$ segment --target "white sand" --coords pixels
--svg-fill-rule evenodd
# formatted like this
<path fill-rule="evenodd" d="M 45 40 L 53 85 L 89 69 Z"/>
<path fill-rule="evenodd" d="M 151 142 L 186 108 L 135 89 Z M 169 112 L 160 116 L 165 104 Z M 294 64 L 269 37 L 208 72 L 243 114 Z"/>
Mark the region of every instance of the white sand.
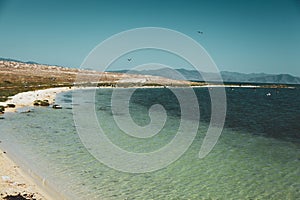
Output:
<path fill-rule="evenodd" d="M 68 91 L 73 89 L 74 88 L 64 87 L 60 87 L 58 88 L 52 88 L 48 89 L 40 90 L 25 92 L 20 93 L 13 96 L 9 98 L 9 100 L 5 102 L 0 102 L 0 105 L 6 106 L 8 104 L 13 104 L 17 107 L 13 108 L 7 108 L 6 107 L 5 112 L 14 112 L 19 108 L 31 106 L 33 106 L 33 102 L 36 100 L 45 100 L 47 99 L 51 105 L 54 102 L 55 98 L 58 93 Z"/>
<path fill-rule="evenodd" d="M 191 86 L 195 88 L 201 87 L 199 88 L 201 88 L 205 87 L 204 88 L 208 87 L 207 88 L 221 87 L 225 87 L 238 88 L 259 88 L 262 86 L 256 85 L 221 85 L 221 84 L 219 85 L 215 84 L 217 85 L 212 84 L 210 85 L 209 83 L 208 85 L 196 86 Z"/>

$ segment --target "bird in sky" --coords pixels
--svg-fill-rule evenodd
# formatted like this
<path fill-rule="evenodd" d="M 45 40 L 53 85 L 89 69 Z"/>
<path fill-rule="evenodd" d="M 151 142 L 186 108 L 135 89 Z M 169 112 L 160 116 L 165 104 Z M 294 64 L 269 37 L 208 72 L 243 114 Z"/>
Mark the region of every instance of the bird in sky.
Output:
<path fill-rule="evenodd" d="M 128 60 L 129 63 L 132 59 L 133 58 L 131 58 L 126 59 Z"/>

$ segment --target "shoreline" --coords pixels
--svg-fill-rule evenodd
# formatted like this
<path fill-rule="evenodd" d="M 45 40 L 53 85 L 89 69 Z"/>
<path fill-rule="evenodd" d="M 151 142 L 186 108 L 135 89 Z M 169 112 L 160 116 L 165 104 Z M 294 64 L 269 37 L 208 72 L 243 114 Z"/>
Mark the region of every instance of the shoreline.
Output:
<path fill-rule="evenodd" d="M 55 101 L 56 95 L 62 92 L 70 91 L 74 89 L 75 88 L 65 87 L 59 87 L 55 88 L 51 88 L 42 90 L 31 91 L 19 93 L 8 98 L 10 99 L 4 102 L 0 102 L 0 106 L 6 106 L 6 105 L 11 104 L 15 105 L 14 109 L 9 107 L 5 108 L 5 112 L 15 112 L 19 109 L 21 108 L 33 106 L 33 102 L 36 100 L 43 100 L 47 99 L 48 100 L 50 105 L 54 103 Z"/>
<path fill-rule="evenodd" d="M 41 174 L 37 174 L 31 166 L 31 161 L 27 160 L 22 157 L 22 153 L 20 149 L 12 147 L 13 143 L 9 142 L 9 140 L 5 140 L 1 142 L 0 147 L 1 152 L 0 153 L 0 177 L 2 180 L 2 182 L 0 178 L 0 184 L 1 188 L 0 193 L 0 200 L 2 200 L 5 196 L 12 197 L 11 199 L 15 199 L 18 194 L 21 200 L 55 200 L 59 199 L 61 200 L 68 199 L 63 193 L 59 193 L 57 189 L 55 189 L 54 184 L 50 184 L 45 176 Z M 26 198 L 21 198 L 21 196 Z"/>
<path fill-rule="evenodd" d="M 16 198 L 20 196 L 25 197 L 29 199 L 44 200 L 56 200 L 58 195 L 55 190 L 54 190 L 49 187 L 44 183 L 42 178 L 32 172 L 21 160 L 17 159 L 13 152 L 6 152 L 10 149 L 1 145 L 2 141 L 0 140 L 0 151 L 1 149 L 0 156 L 0 200 L 4 199 L 6 197 Z M 5 106 L 8 104 L 13 104 L 16 106 L 13 108 L 6 108 L 4 113 L 9 113 L 16 112 L 20 109 L 32 106 L 34 101 L 38 99 L 48 99 L 50 104 L 52 104 L 55 102 L 56 95 L 62 92 L 70 91 L 75 88 L 63 87 L 59 88 L 52 88 L 41 90 L 32 91 L 19 93 L 13 96 L 8 100 L 4 102 L 0 102 L 0 105 Z"/>
<path fill-rule="evenodd" d="M 55 102 L 56 95 L 60 93 L 74 90 L 87 89 L 97 89 L 104 88 L 102 89 L 112 88 L 116 89 L 141 88 L 182 88 L 179 86 L 160 86 L 138 86 L 120 87 L 101 86 L 95 87 L 89 86 L 57 87 L 26 92 L 22 92 L 10 97 L 6 102 L 0 102 L 0 106 L 5 106 L 5 112 L 18 112 L 18 110 L 21 112 L 30 112 L 30 109 L 24 110 L 19 110 L 19 109 L 33 106 L 33 102 L 37 100 L 48 100 L 49 104 L 53 105 Z M 226 84 L 222 85 L 216 84 L 206 84 L 208 85 L 194 86 L 185 86 L 191 88 L 215 88 L 219 87 L 230 88 L 267 88 L 271 89 L 275 87 L 266 87 L 258 85 L 252 85 L 248 84 L 242 85 Z M 283 88 L 291 89 L 295 89 L 295 87 L 288 86 Z M 7 106 L 8 104 L 12 104 L 16 106 L 12 108 Z"/>
<path fill-rule="evenodd" d="M 0 193 L 0 198 L 1 200 L 5 198 L 18 196 L 19 195 L 26 197 L 30 199 L 43 200 L 55 200 L 55 198 L 48 193 L 45 188 L 40 187 L 32 177 L 14 161 L 14 159 L 8 155 L 7 155 L 6 151 L 1 151 L 0 156 L 0 174 L 1 178 L 0 187 L 1 188 Z"/>
<path fill-rule="evenodd" d="M 25 163 L 21 163 L 13 154 L 7 153 L 0 143 L 1 150 L 0 155 L 0 185 L 1 191 L 0 200 L 1 200 L 7 195 L 34 195 L 32 198 L 42 200 L 55 200 L 58 194 L 55 194 L 56 191 L 49 188 L 43 183 L 43 179 L 30 171 L 28 167 L 27 172 Z M 109 88 L 113 87 L 58 87 L 56 88 L 52 88 L 40 90 L 19 93 L 11 97 L 6 102 L 0 102 L 0 105 L 6 106 L 8 104 L 14 104 L 16 108 L 6 108 L 5 112 L 9 113 L 14 112 L 18 112 L 19 109 L 24 108 L 23 111 L 24 112 L 28 111 L 27 107 L 33 106 L 33 102 L 38 99 L 42 100 L 47 99 L 50 105 L 55 103 L 55 99 L 57 94 L 64 92 L 80 89 L 88 89 Z M 245 88 L 261 88 L 260 86 L 246 85 L 239 86 L 237 85 L 224 85 L 224 87 Z M 220 87 L 220 85 L 206 85 L 202 86 L 190 86 L 193 88 L 209 88 Z M 163 86 L 159 86 L 151 87 L 127 87 L 128 88 L 164 88 Z M 121 89 L 126 87 L 116 87 Z"/>

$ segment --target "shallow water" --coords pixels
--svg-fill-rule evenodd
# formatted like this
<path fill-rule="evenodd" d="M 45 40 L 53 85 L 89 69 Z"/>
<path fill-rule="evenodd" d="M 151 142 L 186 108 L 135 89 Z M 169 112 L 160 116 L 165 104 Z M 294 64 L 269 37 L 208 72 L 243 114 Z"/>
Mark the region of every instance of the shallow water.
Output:
<path fill-rule="evenodd" d="M 66 194 L 71 199 L 296 199 L 300 197 L 300 127 L 299 123 L 300 115 L 300 89 L 249 89 L 243 88 L 227 89 L 227 98 L 228 108 L 225 127 L 217 144 L 207 157 L 203 159 L 198 158 L 199 150 L 208 127 L 210 112 L 210 102 L 207 89 L 198 87 L 195 91 L 200 101 L 201 120 L 197 135 L 187 152 L 175 162 L 165 168 L 154 172 L 133 174 L 117 171 L 106 166 L 93 157 L 83 145 L 76 130 L 73 118 L 72 107 L 82 105 L 72 105 L 72 93 L 59 94 L 57 101 L 65 107 L 61 110 L 55 110 L 48 108 L 34 108 L 33 112 L 7 115 L 5 120 L 0 121 L 1 130 L 0 134 L 1 142 L 1 148 L 8 148 L 10 152 L 18 152 L 19 159 L 23 160 L 30 168 L 45 180 L 47 184 L 53 185 L 58 192 Z M 145 125 L 150 122 L 147 110 L 155 103 L 160 103 L 166 107 L 168 116 L 164 129 L 157 135 L 149 139 L 137 139 L 124 134 L 115 124 L 111 109 L 111 89 L 97 89 L 95 110 L 101 126 L 106 132 L 109 139 L 117 145 L 129 151 L 140 152 L 148 152 L 160 148 L 171 141 L 177 131 L 181 113 L 178 103 L 172 94 L 167 88 L 155 89 L 140 89 L 133 95 L 130 103 L 133 120 L 140 125 Z M 265 96 L 267 92 L 272 92 L 272 96 Z M 83 94 L 93 91 L 83 90 Z M 86 100 L 86 104 L 92 103 Z"/>

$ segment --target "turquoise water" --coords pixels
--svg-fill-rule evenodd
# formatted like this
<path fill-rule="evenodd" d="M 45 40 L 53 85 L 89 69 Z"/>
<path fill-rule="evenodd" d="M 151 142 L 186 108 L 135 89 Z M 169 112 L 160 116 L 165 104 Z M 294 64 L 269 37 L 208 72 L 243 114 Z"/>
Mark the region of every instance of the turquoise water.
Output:
<path fill-rule="evenodd" d="M 6 119 L 0 121 L 1 130 L 0 135 L 1 149 L 7 149 L 8 153 L 17 152 L 20 159 L 36 173 L 45 180 L 46 184 L 53 186 L 59 193 L 63 193 L 70 199 L 300 199 L 300 158 L 299 125 L 300 113 L 299 103 L 300 93 L 298 89 L 271 90 L 272 94 L 269 99 L 265 94 L 271 89 L 227 89 L 228 110 L 225 127 L 217 144 L 207 157 L 203 159 L 198 158 L 199 150 L 208 127 L 210 112 L 210 103 L 207 89 L 198 87 L 195 91 L 200 100 L 201 120 L 197 135 L 187 152 L 175 162 L 165 168 L 154 172 L 133 174 L 117 171 L 106 166 L 93 157 L 83 145 L 77 133 L 73 118 L 72 107 L 82 105 L 72 105 L 72 93 L 59 94 L 57 101 L 65 107 L 61 110 L 54 110 L 50 108 L 33 108 L 33 112 L 12 114 L 6 115 Z M 145 125 L 150 122 L 147 110 L 155 103 L 160 103 L 166 107 L 168 118 L 163 130 L 153 138 L 147 139 L 137 139 L 122 133 L 113 120 L 110 101 L 112 89 L 97 89 L 95 110 L 100 124 L 112 142 L 129 151 L 140 152 L 146 152 L 155 150 L 169 143 L 175 135 L 179 125 L 180 111 L 178 103 L 169 89 L 160 89 L 140 89 L 132 97 L 130 104 L 130 111 L 134 121 L 140 125 Z M 83 95 L 92 91 L 82 90 Z"/>

